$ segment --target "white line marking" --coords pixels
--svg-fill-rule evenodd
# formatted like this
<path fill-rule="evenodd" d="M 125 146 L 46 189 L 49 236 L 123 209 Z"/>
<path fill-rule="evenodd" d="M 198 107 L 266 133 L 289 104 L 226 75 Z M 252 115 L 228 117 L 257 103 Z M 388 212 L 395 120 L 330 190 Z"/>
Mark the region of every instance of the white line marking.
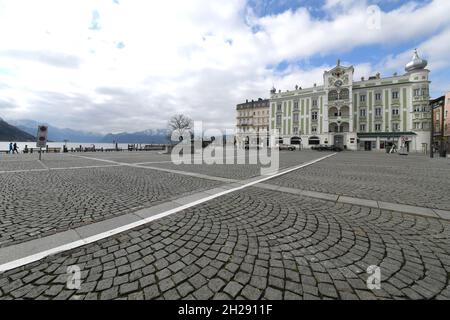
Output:
<path fill-rule="evenodd" d="M 153 221 L 170 215 L 228 194 L 277 177 L 302 168 L 313 164 L 335 155 L 335 153 L 316 159 L 292 168 L 279 171 L 265 177 L 261 178 L 231 189 L 220 192 L 178 207 L 155 215 L 126 225 L 100 233 L 96 235 L 75 241 L 25 257 L 0 265 L 0 272 L 2 272 L 16 268 L 42 259 L 50 255 L 73 249 L 81 246 L 101 240 L 114 235 L 143 225 Z"/>
<path fill-rule="evenodd" d="M 15 173 L 36 172 L 41 172 L 46 171 L 44 172 L 55 170 L 73 170 L 80 169 L 99 168 L 103 168 L 114 167 L 123 166 L 119 164 L 111 164 L 109 165 L 103 165 L 85 166 L 65 167 L 57 167 L 45 169 L 30 169 L 18 170 L 0 171 L 0 174 Z"/>
<path fill-rule="evenodd" d="M 49 170 L 49 167 L 42 162 L 41 160 L 37 160 L 38 162 L 38 164 L 39 162 L 41 166 L 47 170 Z"/>

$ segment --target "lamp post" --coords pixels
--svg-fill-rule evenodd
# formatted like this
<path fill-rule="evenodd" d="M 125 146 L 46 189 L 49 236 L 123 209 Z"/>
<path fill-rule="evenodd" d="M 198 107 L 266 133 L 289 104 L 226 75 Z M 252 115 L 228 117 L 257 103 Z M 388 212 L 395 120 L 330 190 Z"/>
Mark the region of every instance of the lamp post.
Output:
<path fill-rule="evenodd" d="M 432 102 L 430 105 L 431 107 L 431 128 L 430 145 L 430 158 L 434 158 L 434 110 Z"/>
<path fill-rule="evenodd" d="M 440 151 L 440 155 L 441 157 L 445 157 L 446 155 L 444 140 L 444 126 L 445 122 L 444 121 L 445 103 L 445 99 L 440 101 L 441 107 L 441 115 L 440 113 L 441 119 L 441 127 L 440 125 L 441 132 Z"/>

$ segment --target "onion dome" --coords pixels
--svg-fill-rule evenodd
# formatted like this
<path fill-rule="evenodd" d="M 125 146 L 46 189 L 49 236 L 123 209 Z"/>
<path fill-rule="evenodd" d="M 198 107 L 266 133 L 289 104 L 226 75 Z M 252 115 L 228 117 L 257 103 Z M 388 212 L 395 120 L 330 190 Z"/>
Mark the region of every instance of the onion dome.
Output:
<path fill-rule="evenodd" d="M 414 54 L 411 61 L 407 64 L 405 68 L 406 72 L 410 72 L 418 70 L 424 70 L 428 63 L 427 60 L 423 59 L 420 58 L 418 54 L 417 49 L 415 49 Z"/>

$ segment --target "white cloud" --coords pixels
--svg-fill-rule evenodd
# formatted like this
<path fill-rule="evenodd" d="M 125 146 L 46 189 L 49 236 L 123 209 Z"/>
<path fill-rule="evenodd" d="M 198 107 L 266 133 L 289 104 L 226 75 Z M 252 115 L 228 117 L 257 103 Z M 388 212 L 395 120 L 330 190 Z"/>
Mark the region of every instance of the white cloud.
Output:
<path fill-rule="evenodd" d="M 105 132 L 134 131 L 150 128 L 164 127 L 169 116 L 178 112 L 186 113 L 195 119 L 207 121 L 210 126 L 234 127 L 235 105 L 247 99 L 266 97 L 272 84 L 283 89 L 293 89 L 296 84 L 306 87 L 315 83 L 321 84 L 323 71 L 333 66 L 327 65 L 301 68 L 290 65 L 287 72 L 281 74 L 268 67 L 283 61 L 293 62 L 319 55 L 347 52 L 361 45 L 403 43 L 442 32 L 420 45 L 435 69 L 447 66 L 448 44 L 450 22 L 446 14 L 450 9 L 450 1 L 438 0 L 420 7 L 412 3 L 381 15 L 381 30 L 368 30 L 366 5 L 360 1 L 327 1 L 324 8 L 329 16 L 319 20 L 304 8 L 275 15 L 256 17 L 243 0 L 221 1 L 121 1 L 117 4 L 110 0 L 82 1 L 78 0 L 0 1 L 0 37 L 2 44 L 0 51 L 0 116 L 8 118 L 33 118 L 47 121 L 56 125 Z M 407 58 L 402 55 L 388 57 L 379 65 L 360 64 L 356 66 L 356 77 L 367 76 L 376 71 L 399 69 Z"/>

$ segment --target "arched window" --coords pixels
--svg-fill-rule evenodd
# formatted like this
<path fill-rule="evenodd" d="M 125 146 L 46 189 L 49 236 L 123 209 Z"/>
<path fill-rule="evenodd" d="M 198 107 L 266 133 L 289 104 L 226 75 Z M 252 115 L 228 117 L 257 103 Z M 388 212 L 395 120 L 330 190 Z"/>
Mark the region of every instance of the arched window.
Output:
<path fill-rule="evenodd" d="M 339 98 L 342 100 L 345 99 L 349 99 L 349 90 L 345 88 L 343 90 L 342 88 L 339 94 Z"/>
<path fill-rule="evenodd" d="M 333 101 L 338 100 L 338 94 L 336 90 L 331 90 L 330 92 L 329 90 L 328 99 L 329 101 Z"/>
<path fill-rule="evenodd" d="M 300 137 L 295 136 L 291 138 L 290 143 L 293 145 L 300 145 L 302 140 Z"/>
<path fill-rule="evenodd" d="M 315 136 L 313 136 L 309 138 L 308 141 L 309 145 L 319 145 L 320 143 L 320 138 Z"/>

